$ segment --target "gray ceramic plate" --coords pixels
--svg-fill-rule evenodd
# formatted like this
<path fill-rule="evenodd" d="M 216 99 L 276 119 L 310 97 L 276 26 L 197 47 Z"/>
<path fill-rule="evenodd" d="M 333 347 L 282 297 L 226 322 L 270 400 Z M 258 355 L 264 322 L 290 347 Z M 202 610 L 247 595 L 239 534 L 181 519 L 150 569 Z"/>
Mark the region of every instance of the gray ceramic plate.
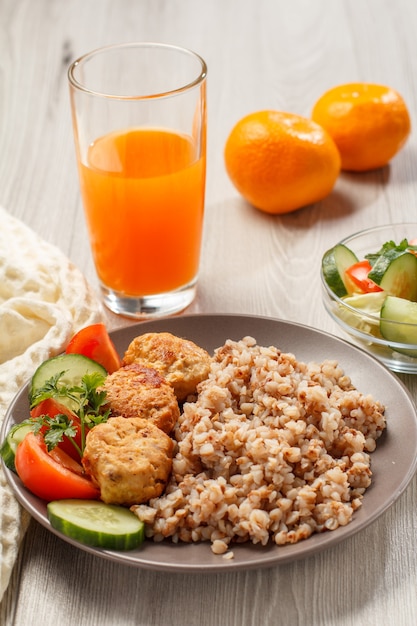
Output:
<path fill-rule="evenodd" d="M 112 552 L 85 546 L 64 536 L 52 529 L 47 519 L 45 503 L 28 492 L 12 472 L 5 470 L 9 481 L 19 501 L 37 521 L 69 543 L 98 556 L 129 565 L 156 570 L 186 572 L 212 572 L 267 567 L 309 556 L 336 544 L 360 531 L 373 522 L 395 502 L 405 489 L 417 469 L 417 423 L 415 407 L 407 390 L 402 383 L 381 364 L 363 351 L 342 340 L 308 327 L 269 318 L 228 315 L 198 315 L 177 317 L 134 325 L 112 332 L 112 338 L 121 354 L 134 337 L 145 332 L 166 331 L 192 340 L 210 351 L 224 343 L 227 338 L 238 340 L 247 335 L 252 335 L 260 345 L 277 345 L 281 350 L 294 353 L 300 361 L 321 361 L 327 358 L 337 359 L 359 389 L 371 394 L 385 404 L 388 428 L 379 441 L 377 449 L 372 455 L 373 483 L 364 496 L 363 505 L 355 514 L 351 523 L 336 530 L 315 535 L 294 545 L 261 547 L 248 544 L 233 546 L 234 559 L 229 560 L 213 555 L 208 543 L 175 545 L 167 541 L 160 543 L 146 541 L 140 549 L 127 552 Z M 1 441 L 12 424 L 28 418 L 27 386 L 18 394 L 9 409 L 3 425 Z"/>

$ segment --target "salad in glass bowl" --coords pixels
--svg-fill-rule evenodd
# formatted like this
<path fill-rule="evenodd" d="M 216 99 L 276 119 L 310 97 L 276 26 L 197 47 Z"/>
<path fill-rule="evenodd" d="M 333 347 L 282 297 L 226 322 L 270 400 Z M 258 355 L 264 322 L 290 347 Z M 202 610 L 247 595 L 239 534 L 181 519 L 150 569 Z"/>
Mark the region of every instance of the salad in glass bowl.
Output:
<path fill-rule="evenodd" d="M 407 373 L 417 373 L 417 223 L 401 223 L 381 226 L 361 231 L 343 239 L 326 251 L 322 258 L 321 271 L 324 305 L 329 314 L 356 343 L 370 352 L 393 371 Z"/>

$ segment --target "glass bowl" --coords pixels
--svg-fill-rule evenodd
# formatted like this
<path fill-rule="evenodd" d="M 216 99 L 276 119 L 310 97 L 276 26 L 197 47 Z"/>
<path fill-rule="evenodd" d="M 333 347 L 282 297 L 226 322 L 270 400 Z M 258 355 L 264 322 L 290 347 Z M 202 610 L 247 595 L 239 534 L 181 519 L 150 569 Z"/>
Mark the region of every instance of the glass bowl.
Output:
<path fill-rule="evenodd" d="M 370 353 L 394 372 L 417 374 L 417 343 L 404 343 L 396 341 L 389 341 L 382 336 L 380 330 L 380 320 L 379 307 L 386 295 L 383 291 L 375 297 L 371 297 L 372 302 L 368 308 L 360 309 L 345 302 L 343 297 L 338 297 L 327 284 L 321 268 L 322 295 L 325 308 L 331 317 L 350 338 L 355 343 Z M 379 251 L 385 242 L 392 240 L 398 245 L 403 239 L 411 240 L 417 238 L 417 222 L 384 225 L 364 230 L 351 235 L 336 243 L 342 244 L 355 253 L 359 260 L 363 260 L 366 254 Z M 388 327 L 395 328 L 396 334 L 405 336 L 417 342 L 417 324 L 384 319 L 384 324 Z"/>

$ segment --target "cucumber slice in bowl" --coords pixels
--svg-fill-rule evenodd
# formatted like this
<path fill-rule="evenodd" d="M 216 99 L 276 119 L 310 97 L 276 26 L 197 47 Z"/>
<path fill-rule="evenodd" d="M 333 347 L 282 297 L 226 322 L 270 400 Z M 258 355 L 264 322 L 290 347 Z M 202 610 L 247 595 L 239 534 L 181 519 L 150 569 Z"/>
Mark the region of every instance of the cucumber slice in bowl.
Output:
<path fill-rule="evenodd" d="M 417 301 L 417 258 L 414 254 L 403 251 L 399 253 L 395 249 L 389 251 L 379 257 L 368 276 L 372 280 L 382 288 L 389 295 L 413 301 Z"/>
<path fill-rule="evenodd" d="M 48 502 L 47 509 L 48 517 L 52 527 L 69 537 L 87 545 L 113 550 L 131 550 L 138 547 L 145 539 L 144 524 L 133 512 L 126 508 L 93 500 L 65 499 Z"/>
<path fill-rule="evenodd" d="M 328 286 L 335 295 L 339 297 L 343 297 L 349 294 L 351 290 L 345 276 L 345 272 L 349 267 L 358 262 L 358 258 L 349 248 L 342 244 L 338 244 L 325 253 L 322 259 L 322 270 L 323 276 Z"/>
<path fill-rule="evenodd" d="M 417 302 L 413 302 L 403 298 L 392 296 L 387 296 L 381 309 L 380 320 L 380 331 L 382 336 L 387 340 L 394 343 L 399 343 L 415 345 L 416 349 L 411 349 L 393 346 L 394 350 L 412 357 L 417 357 Z"/>

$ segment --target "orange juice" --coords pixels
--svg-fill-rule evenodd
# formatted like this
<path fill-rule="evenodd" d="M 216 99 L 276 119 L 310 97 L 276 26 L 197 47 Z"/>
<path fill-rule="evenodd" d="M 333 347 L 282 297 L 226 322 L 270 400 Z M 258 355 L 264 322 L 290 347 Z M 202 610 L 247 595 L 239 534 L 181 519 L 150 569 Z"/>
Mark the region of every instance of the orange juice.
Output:
<path fill-rule="evenodd" d="M 197 276 L 200 252 L 204 204 L 205 159 L 195 157 L 195 148 L 190 137 L 165 130 L 149 129 L 129 129 L 125 131 L 111 133 L 98 139 L 90 146 L 86 163 L 80 163 L 81 188 L 96 269 L 101 283 L 113 290 L 129 296 L 143 296 L 168 292 L 191 283 Z"/>

